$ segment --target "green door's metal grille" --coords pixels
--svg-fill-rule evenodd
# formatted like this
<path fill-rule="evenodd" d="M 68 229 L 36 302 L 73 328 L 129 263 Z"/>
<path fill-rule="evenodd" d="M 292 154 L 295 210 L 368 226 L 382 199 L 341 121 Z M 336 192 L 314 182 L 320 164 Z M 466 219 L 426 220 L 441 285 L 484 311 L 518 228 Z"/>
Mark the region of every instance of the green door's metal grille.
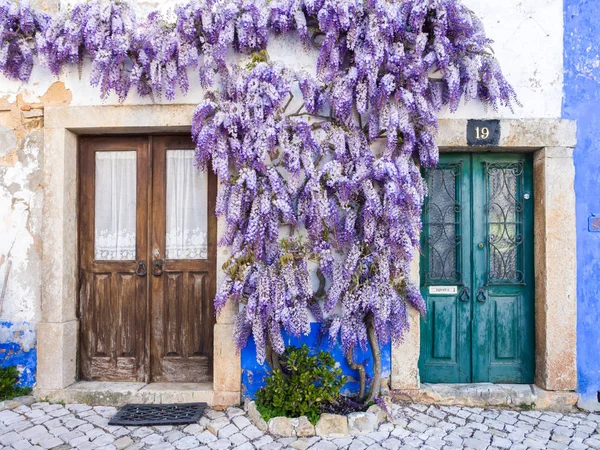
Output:
<path fill-rule="evenodd" d="M 462 162 L 456 163 L 440 164 L 435 168 L 427 171 L 426 176 L 429 194 L 424 205 L 424 241 L 427 257 L 425 261 L 426 266 L 424 275 L 423 285 L 462 284 L 462 276 L 460 264 L 461 258 L 461 244 L 462 240 L 461 231 L 462 209 L 459 189 L 462 169 Z"/>
<path fill-rule="evenodd" d="M 509 163 L 499 162 L 486 162 L 485 170 L 486 174 L 486 217 L 487 249 L 487 285 L 505 284 L 512 285 L 521 285 L 525 283 L 523 253 L 524 236 L 523 231 L 524 221 L 523 206 L 524 190 L 523 186 L 524 180 L 523 161 Z"/>

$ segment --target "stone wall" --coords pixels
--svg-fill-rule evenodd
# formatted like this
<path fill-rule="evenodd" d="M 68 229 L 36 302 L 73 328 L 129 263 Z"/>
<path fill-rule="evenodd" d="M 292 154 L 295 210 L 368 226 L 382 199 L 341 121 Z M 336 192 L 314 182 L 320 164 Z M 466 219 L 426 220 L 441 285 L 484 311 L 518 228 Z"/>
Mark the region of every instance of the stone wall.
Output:
<path fill-rule="evenodd" d="M 43 135 L 44 107 L 52 105 L 111 105 L 119 103 L 113 96 L 101 102 L 97 89 L 89 86 L 89 64 L 84 64 L 80 75 L 76 66 L 55 78 L 45 69 L 36 64 L 29 83 L 25 84 L 0 78 L 0 218 L 0 364 L 17 364 L 26 374 L 24 383 L 31 385 L 35 382 L 36 348 L 36 325 L 40 318 L 40 296 L 43 271 L 51 271 L 52 267 L 41 267 L 41 222 L 44 185 L 41 176 L 43 165 Z M 477 104 L 470 104 L 461 108 L 453 117 L 555 118 L 560 116 L 562 93 L 562 2 L 558 0 L 508 0 L 501 2 L 478 0 L 464 0 L 482 19 L 488 33 L 496 42 L 494 49 L 509 81 L 513 84 L 524 107 L 515 110 L 487 111 Z M 290 67 L 314 72 L 315 53 L 304 50 L 292 36 L 271 39 L 268 50 L 271 60 L 280 60 Z M 186 97 L 178 94 L 173 103 L 197 104 L 203 96 L 197 78 L 193 73 L 190 91 Z M 176 3 L 172 1 L 137 1 L 140 16 L 157 7 L 164 10 Z M 150 104 L 153 100 L 140 98 L 133 91 L 124 103 L 131 104 Z M 39 4 L 51 11 L 67 0 L 39 0 Z M 448 111 L 441 115 L 448 118 Z"/>

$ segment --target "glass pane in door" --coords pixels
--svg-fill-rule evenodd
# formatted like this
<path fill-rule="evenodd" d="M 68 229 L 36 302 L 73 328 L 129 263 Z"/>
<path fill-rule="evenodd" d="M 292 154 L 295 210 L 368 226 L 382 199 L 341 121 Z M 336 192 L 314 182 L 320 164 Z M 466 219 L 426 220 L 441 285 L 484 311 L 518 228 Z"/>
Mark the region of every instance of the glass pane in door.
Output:
<path fill-rule="evenodd" d="M 166 150 L 166 250 L 166 259 L 207 259 L 208 244 L 207 239 L 207 174 L 195 168 L 195 150 Z"/>
<path fill-rule="evenodd" d="M 461 282 L 460 270 L 458 264 L 461 241 L 460 229 L 461 225 L 461 206 L 456 183 L 460 181 L 461 164 L 455 163 L 453 164 L 441 164 L 436 168 L 428 171 L 427 178 L 429 195 L 425 207 L 425 215 L 424 228 L 426 245 L 428 253 L 428 258 L 425 276 L 425 284 L 449 284 Z"/>
<path fill-rule="evenodd" d="M 136 252 L 136 151 L 101 151 L 95 153 L 95 205 L 94 260 L 136 260 Z"/>
<path fill-rule="evenodd" d="M 523 275 L 522 262 L 519 257 L 523 243 L 523 213 L 522 195 L 523 175 L 523 165 L 521 161 L 509 163 L 491 162 L 486 163 L 487 187 L 487 219 L 488 263 L 488 283 L 499 284 L 519 284 L 523 282 Z"/>

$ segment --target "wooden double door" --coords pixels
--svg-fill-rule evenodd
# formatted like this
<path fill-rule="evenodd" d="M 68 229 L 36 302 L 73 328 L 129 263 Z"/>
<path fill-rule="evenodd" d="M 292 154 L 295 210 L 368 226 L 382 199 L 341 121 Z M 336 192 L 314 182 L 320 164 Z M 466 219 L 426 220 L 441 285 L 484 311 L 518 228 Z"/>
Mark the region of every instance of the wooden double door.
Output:
<path fill-rule="evenodd" d="M 439 165 L 425 173 L 429 192 L 423 215 L 421 271 L 421 291 L 427 303 L 428 314 L 421 322 L 421 352 L 419 364 L 422 381 L 434 383 L 458 383 L 481 382 L 506 383 L 532 383 L 534 378 L 534 302 L 532 162 L 529 154 L 468 154 L 446 153 L 441 155 Z"/>
<path fill-rule="evenodd" d="M 197 171 L 194 164 L 194 147 L 188 136 L 134 136 L 130 137 L 81 137 L 79 149 L 79 226 L 80 280 L 79 298 L 80 336 L 79 368 L 81 378 L 87 380 L 161 382 L 203 382 L 212 380 L 213 327 L 214 323 L 213 300 L 216 287 L 216 222 L 215 214 L 216 177 L 211 173 Z"/>

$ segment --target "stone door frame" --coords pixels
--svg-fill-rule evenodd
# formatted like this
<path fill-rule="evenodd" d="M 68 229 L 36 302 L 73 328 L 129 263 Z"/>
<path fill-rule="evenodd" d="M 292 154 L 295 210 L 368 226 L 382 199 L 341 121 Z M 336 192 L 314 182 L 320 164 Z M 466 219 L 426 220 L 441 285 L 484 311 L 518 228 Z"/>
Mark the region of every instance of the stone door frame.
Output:
<path fill-rule="evenodd" d="M 79 344 L 77 305 L 79 280 L 78 267 L 78 222 L 77 217 L 78 179 L 78 135 L 127 134 L 144 134 L 190 132 L 195 105 L 122 105 L 114 106 L 46 107 L 44 122 L 43 182 L 44 190 L 42 236 L 43 255 L 42 260 L 42 284 L 41 319 L 38 325 L 38 339 L 37 350 L 38 358 L 36 391 L 40 397 L 60 397 L 61 391 L 78 381 L 77 367 Z M 235 305 L 231 305 L 218 318 L 214 328 L 214 348 L 212 392 L 208 399 L 212 405 L 231 405 L 240 403 L 241 383 L 241 366 L 232 337 Z M 221 267 L 228 257 L 226 250 L 218 249 L 217 268 Z M 224 230 L 223 222 L 219 220 L 217 235 L 221 236 Z M 222 278 L 222 271 L 217 272 L 217 285 Z"/>
<path fill-rule="evenodd" d="M 86 106 L 46 107 L 44 122 L 43 183 L 44 191 L 42 236 L 42 286 L 41 319 L 38 325 L 38 341 L 37 394 L 44 397 L 55 397 L 77 381 L 78 324 L 77 311 L 78 270 L 77 221 L 77 162 L 78 134 L 144 134 L 189 132 L 195 105 L 120 105 L 116 106 Z M 576 128 L 573 122 L 554 119 L 538 119 L 520 120 L 501 120 L 502 135 L 499 147 L 487 150 L 534 152 L 534 207 L 536 295 L 536 385 L 547 390 L 572 391 L 576 385 L 576 261 L 574 171 L 572 154 L 576 141 Z M 230 302 L 219 316 L 214 328 L 214 351 L 212 405 L 229 405 L 239 403 L 241 394 L 241 363 L 232 338 L 233 324 L 238 306 Z M 403 345 L 393 349 L 391 383 L 393 389 L 419 389 L 418 361 L 420 348 L 419 317 L 413 312 L 411 317 L 412 327 Z M 486 149 L 468 147 L 466 141 L 466 120 L 460 119 L 440 119 L 438 144 L 443 151 L 481 151 Z M 221 267 L 228 257 L 228 250 L 220 248 L 217 257 L 217 267 Z M 224 230 L 224 222 L 220 218 L 217 231 L 219 238 Z M 218 285 L 224 274 L 220 270 L 217 274 Z M 413 274 L 418 277 L 418 257 Z"/>
<path fill-rule="evenodd" d="M 556 119 L 514 119 L 500 120 L 501 138 L 498 146 L 488 148 L 468 146 L 466 136 L 467 120 L 446 119 L 440 121 L 438 143 L 441 152 L 533 152 L 534 218 L 535 323 L 535 386 L 548 391 L 575 391 L 577 382 L 576 349 L 577 301 L 576 296 L 576 236 L 573 150 L 576 144 L 576 126 L 574 122 Z M 418 365 L 420 353 L 420 319 L 416 311 L 411 310 L 411 328 L 402 345 L 392 349 L 391 389 L 407 391 L 421 389 Z M 419 258 L 414 259 L 412 269 L 412 279 L 419 280 Z"/>

